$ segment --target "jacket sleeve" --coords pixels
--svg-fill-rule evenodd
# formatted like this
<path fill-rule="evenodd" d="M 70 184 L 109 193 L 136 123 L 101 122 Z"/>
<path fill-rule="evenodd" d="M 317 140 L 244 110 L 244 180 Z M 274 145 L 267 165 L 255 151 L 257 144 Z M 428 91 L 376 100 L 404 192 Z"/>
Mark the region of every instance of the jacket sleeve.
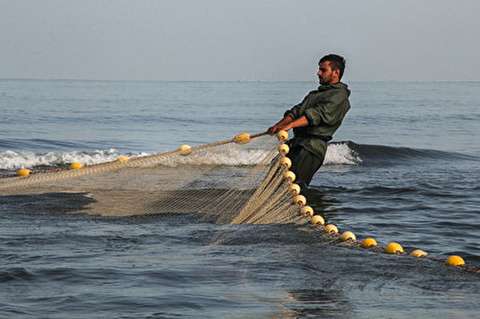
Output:
<path fill-rule="evenodd" d="M 290 115 L 294 120 L 297 119 L 303 115 L 303 111 L 305 108 L 306 101 L 310 93 L 306 96 L 305 96 L 303 100 L 298 104 L 294 106 L 290 109 L 288 110 L 284 113 L 284 117 L 288 116 Z"/>
<path fill-rule="evenodd" d="M 342 105 L 347 97 L 344 91 L 338 90 L 331 90 L 324 93 L 322 97 L 313 105 L 304 110 L 304 114 L 308 121 L 310 126 L 316 126 L 320 125 L 325 124 L 330 126 L 335 124 L 343 119 L 345 111 Z"/>

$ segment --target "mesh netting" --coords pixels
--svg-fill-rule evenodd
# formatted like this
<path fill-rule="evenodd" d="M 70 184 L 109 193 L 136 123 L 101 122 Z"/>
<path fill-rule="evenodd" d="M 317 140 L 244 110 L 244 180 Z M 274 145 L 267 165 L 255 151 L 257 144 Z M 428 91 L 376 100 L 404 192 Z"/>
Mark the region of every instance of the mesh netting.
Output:
<path fill-rule="evenodd" d="M 187 156 L 179 150 L 147 156 L 130 158 L 127 162 L 117 161 L 88 166 L 81 169 L 38 173 L 25 177 L 12 177 L 0 179 L 0 197 L 6 205 L 23 203 L 24 208 L 38 211 L 67 212 L 81 212 L 105 216 L 127 216 L 151 214 L 199 214 L 204 218 L 217 223 L 299 223 L 305 221 L 298 213 L 300 207 L 293 203 L 289 190 L 289 183 L 283 177 L 286 167 L 280 165 L 280 157 L 277 150 L 278 142 L 276 138 L 268 135 L 258 134 L 250 139 L 250 143 L 240 144 L 232 139 L 193 147 Z"/>
<path fill-rule="evenodd" d="M 327 242 L 366 248 L 371 251 L 404 254 L 400 244 L 391 243 L 384 247 L 364 243 L 372 238 L 357 241 L 353 233 L 346 231 L 340 235 L 336 226 L 331 224 L 325 226 L 323 217 L 315 213 L 300 193 L 300 187 L 294 183 L 294 174 L 289 171 L 288 146 L 279 144 L 277 138 L 261 133 L 246 139 L 232 139 L 189 148 L 149 156 L 137 157 L 84 167 L 80 169 L 67 169 L 35 173 L 25 177 L 8 177 L 0 179 L 0 209 L 7 212 L 12 207 L 14 211 L 58 213 L 84 213 L 106 216 L 136 216 L 152 214 L 195 214 L 210 222 L 239 224 L 302 223 L 307 221 L 323 230 L 323 240 Z M 464 265 L 464 260 L 457 256 L 450 256 L 447 265 Z M 428 256 L 422 251 L 419 257 L 445 262 L 441 258 Z M 480 271 L 477 267 L 463 266 L 465 270 L 477 273 Z M 400 253 L 395 247 L 391 248 L 392 244 L 400 246 Z M 284 132 L 284 136 L 278 135 L 283 140 L 289 136 Z"/>

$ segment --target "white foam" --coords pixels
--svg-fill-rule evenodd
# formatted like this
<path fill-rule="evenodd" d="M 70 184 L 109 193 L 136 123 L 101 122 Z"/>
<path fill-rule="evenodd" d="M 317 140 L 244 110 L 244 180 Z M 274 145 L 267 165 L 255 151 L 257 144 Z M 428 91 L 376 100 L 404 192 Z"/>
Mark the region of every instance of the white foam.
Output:
<path fill-rule="evenodd" d="M 9 170 L 16 169 L 23 167 L 48 166 L 55 166 L 74 162 L 78 162 L 89 165 L 107 162 L 115 160 L 121 154 L 115 149 L 110 149 L 106 150 L 98 150 L 91 152 L 74 151 L 68 152 L 58 152 L 36 153 L 25 151 L 18 152 L 12 151 L 6 151 L 0 152 L 0 169 L 5 169 Z M 162 164 L 170 166 L 175 166 L 181 164 L 206 165 L 225 165 L 229 166 L 252 165 L 256 165 L 268 155 L 269 151 L 257 149 L 245 149 L 241 150 L 236 147 L 225 147 L 219 152 L 211 151 L 201 152 L 187 156 L 177 156 L 165 159 Z M 340 144 L 330 144 L 325 158 L 324 165 L 354 165 L 362 162 L 361 158 L 345 143 Z M 148 153 L 141 153 L 136 156 L 144 156 L 149 155 Z"/>
<path fill-rule="evenodd" d="M 169 166 L 176 166 L 181 164 L 198 165 L 225 165 L 229 166 L 252 165 L 258 164 L 267 157 L 269 156 L 269 151 L 256 149 L 254 150 L 243 149 L 241 150 L 237 147 L 233 146 L 224 148 L 220 152 L 210 151 L 202 152 L 183 157 L 183 156 L 167 158 L 160 163 Z M 326 156 L 324 161 L 324 165 L 355 165 L 362 162 L 361 158 L 352 149 L 351 150 L 346 142 L 341 144 L 330 144 L 328 147 Z"/>
<path fill-rule="evenodd" d="M 233 166 L 256 165 L 262 160 L 269 156 L 269 152 L 265 150 L 240 150 L 235 147 L 224 147 L 220 152 L 213 151 L 209 151 L 194 153 L 188 156 L 181 156 L 168 158 L 162 161 L 161 164 L 171 166 L 176 166 L 181 164 L 198 165 L 220 165 Z"/>
<path fill-rule="evenodd" d="M 109 149 L 107 150 L 98 150 L 91 152 L 83 152 L 79 151 L 63 152 L 36 153 L 25 151 L 21 151 L 17 152 L 13 151 L 8 151 L 0 152 L 0 169 L 16 169 L 22 167 L 33 167 L 43 165 L 50 166 L 60 165 L 75 162 L 79 162 L 88 165 L 106 162 L 114 160 L 120 155 L 116 149 Z"/>
<path fill-rule="evenodd" d="M 362 160 L 356 152 L 349 148 L 348 143 L 342 143 L 340 144 L 329 144 L 325 158 L 324 165 L 354 165 L 358 164 L 362 162 Z"/>

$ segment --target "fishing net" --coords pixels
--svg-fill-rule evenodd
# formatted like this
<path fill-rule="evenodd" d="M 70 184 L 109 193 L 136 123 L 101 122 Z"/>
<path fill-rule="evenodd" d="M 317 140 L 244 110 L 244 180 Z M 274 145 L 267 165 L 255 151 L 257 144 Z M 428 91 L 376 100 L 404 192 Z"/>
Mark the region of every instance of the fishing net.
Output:
<path fill-rule="evenodd" d="M 0 211 L 16 211 L 40 213 L 84 213 L 106 216 L 137 216 L 153 214 L 171 214 L 181 216 L 192 214 L 214 223 L 253 224 L 288 223 L 302 224 L 308 221 L 315 225 L 325 225 L 322 215 L 315 215 L 295 181 L 295 175 L 289 170 L 291 163 L 288 157 L 288 146 L 283 143 L 289 136 L 282 130 L 276 137 L 262 133 L 251 136 L 245 133 L 238 135 L 232 139 L 191 147 L 182 145 L 178 150 L 148 156 L 120 157 L 115 161 L 81 167 L 72 163 L 70 169 L 63 168 L 30 174 L 23 172 L 23 176 L 0 178 Z M 390 243 L 385 247 L 377 246 L 376 241 L 368 238 L 360 242 L 349 230 L 339 235 L 336 225 L 330 224 L 319 228 L 323 230 L 323 241 L 331 243 L 367 248 L 371 251 L 403 254 L 403 249 L 398 243 Z M 441 258 L 426 256 L 424 251 L 412 251 L 413 256 L 444 262 Z M 463 258 L 451 255 L 446 262 L 450 265 L 463 265 Z M 478 267 L 462 266 L 466 271 L 479 272 Z M 367 239 L 373 242 L 367 245 Z"/>
<path fill-rule="evenodd" d="M 291 175 L 288 175 L 289 161 L 278 152 L 279 147 L 285 153 L 284 145 L 277 137 L 264 134 L 251 135 L 241 134 L 232 139 L 192 147 L 183 146 L 174 151 L 145 156 L 127 158 L 123 157 L 111 162 L 87 166 L 77 169 L 63 169 L 52 171 L 33 173 L 24 177 L 9 177 L 0 179 L 0 206 L 22 205 L 24 210 L 59 212 L 78 212 L 106 216 L 127 216 L 153 214 L 198 214 L 203 218 L 218 223 L 302 223 L 306 220 L 298 212 L 303 211 L 307 214 L 313 214 L 305 206 Z"/>

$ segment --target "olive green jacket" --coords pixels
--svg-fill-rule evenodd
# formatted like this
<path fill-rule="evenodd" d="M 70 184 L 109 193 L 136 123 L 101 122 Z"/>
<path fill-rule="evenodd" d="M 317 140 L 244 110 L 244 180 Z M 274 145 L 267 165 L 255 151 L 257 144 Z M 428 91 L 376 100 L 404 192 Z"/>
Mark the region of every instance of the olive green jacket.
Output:
<path fill-rule="evenodd" d="M 349 97 L 351 93 L 346 84 L 340 82 L 335 84 L 320 85 L 317 90 L 309 92 L 302 102 L 296 105 L 286 112 L 284 116 L 291 116 L 294 120 L 304 116 L 308 119 L 308 126 L 294 129 L 294 138 L 290 143 L 302 145 L 304 148 L 323 159 L 325 155 L 328 141 L 332 139 L 334 133 L 340 126 L 346 114 L 350 108 Z"/>

